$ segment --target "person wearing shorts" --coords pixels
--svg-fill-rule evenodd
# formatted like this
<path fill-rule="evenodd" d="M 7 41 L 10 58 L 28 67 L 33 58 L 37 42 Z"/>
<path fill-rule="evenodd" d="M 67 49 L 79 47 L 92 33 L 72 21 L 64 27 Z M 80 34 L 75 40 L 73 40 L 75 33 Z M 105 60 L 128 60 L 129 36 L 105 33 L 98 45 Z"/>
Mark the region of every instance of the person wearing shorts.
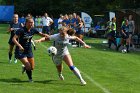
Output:
<path fill-rule="evenodd" d="M 71 29 L 67 28 L 69 27 L 62 26 L 59 30 L 59 33 L 58 34 L 50 35 L 49 37 L 45 37 L 38 40 L 35 40 L 35 42 L 41 42 L 50 40 L 54 41 L 54 48 L 55 46 L 57 50 L 57 54 L 53 56 L 52 55 L 52 59 L 54 63 L 56 66 L 58 73 L 59 78 L 62 80 L 64 80 L 64 78 L 62 74 L 63 66 L 62 61 L 63 61 L 67 64 L 70 69 L 77 77 L 80 81 L 82 85 L 86 85 L 86 83 L 82 77 L 79 70 L 76 66 L 74 66 L 72 59 L 67 46 L 69 42 L 69 40 L 74 39 L 78 41 L 83 44 L 84 47 L 86 48 L 90 48 L 90 46 L 88 45 L 79 38 L 75 36 L 69 36 L 68 33 L 73 33 L 71 32 L 75 33 L 75 30 Z"/>

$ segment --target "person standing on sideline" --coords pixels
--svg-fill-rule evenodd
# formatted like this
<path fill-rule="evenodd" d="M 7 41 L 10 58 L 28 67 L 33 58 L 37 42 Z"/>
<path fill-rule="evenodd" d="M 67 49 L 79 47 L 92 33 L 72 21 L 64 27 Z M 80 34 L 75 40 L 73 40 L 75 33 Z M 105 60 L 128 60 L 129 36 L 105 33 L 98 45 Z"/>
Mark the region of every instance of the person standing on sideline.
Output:
<path fill-rule="evenodd" d="M 128 23 L 129 25 L 129 37 L 130 43 L 129 47 L 131 47 L 131 45 L 134 49 L 134 46 L 132 40 L 132 35 L 134 35 L 135 29 L 135 23 L 133 19 L 133 16 L 131 15 L 129 15 Z"/>
<path fill-rule="evenodd" d="M 23 24 L 21 23 L 19 23 L 18 18 L 18 14 L 14 14 L 13 16 L 13 20 L 10 24 L 8 30 L 9 33 L 10 31 L 10 37 L 8 42 L 9 44 L 9 53 L 8 51 L 9 59 L 9 63 L 13 62 L 12 61 L 12 54 L 14 47 L 15 44 L 14 43 L 12 40 L 12 39 L 14 36 L 16 31 L 22 27 L 23 27 Z M 17 60 L 15 56 L 14 61 L 14 63 L 17 63 Z"/>
<path fill-rule="evenodd" d="M 126 46 L 127 54 L 129 51 L 129 46 L 130 42 L 129 37 L 129 26 L 127 18 L 124 22 L 124 26 L 123 24 L 121 32 L 122 35 L 121 44 L 118 45 L 117 50 L 118 51 L 121 45 Z"/>
<path fill-rule="evenodd" d="M 58 20 L 58 29 L 62 27 L 63 16 L 64 15 L 60 14 L 60 18 Z"/>
<path fill-rule="evenodd" d="M 43 29 L 43 33 L 45 33 L 50 34 L 51 28 L 51 24 L 52 26 L 53 20 L 47 15 L 49 14 L 45 13 L 43 19 L 42 17 Z"/>
<path fill-rule="evenodd" d="M 63 27 L 65 26 L 61 27 L 59 30 L 59 33 L 57 34 L 51 35 L 48 37 L 44 37 L 38 40 L 35 40 L 36 43 L 50 40 L 54 41 L 54 48 L 55 46 L 57 50 L 57 54 L 52 56 L 52 59 L 54 63 L 56 66 L 58 73 L 58 77 L 59 75 L 60 80 L 64 80 L 64 78 L 62 74 L 63 67 L 62 60 L 67 64 L 70 69 L 77 77 L 80 81 L 82 85 L 86 85 L 86 83 L 82 77 L 80 73 L 80 72 L 77 67 L 74 66 L 71 56 L 67 47 L 68 43 L 69 45 L 69 40 L 72 39 L 74 39 L 78 41 L 83 44 L 84 47 L 86 48 L 90 48 L 90 46 L 88 45 L 79 38 L 75 36 L 68 36 L 71 35 L 67 33 L 75 33 L 75 30 L 71 29 L 70 29 L 67 27 Z"/>
<path fill-rule="evenodd" d="M 84 27 L 84 23 L 80 17 L 81 16 L 77 15 L 78 24 L 77 24 L 75 28 L 76 28 L 76 34 L 75 35 L 81 39 L 82 41 L 84 36 L 84 34 L 83 36 L 84 32 L 82 29 Z M 80 42 L 76 42 L 78 47 L 81 47 L 82 46 Z"/>
<path fill-rule="evenodd" d="M 35 34 L 39 34 L 41 36 L 47 36 L 47 34 L 44 34 L 38 31 L 34 28 L 34 22 L 33 18 L 29 17 L 26 20 L 25 27 L 21 28 L 22 29 L 17 30 L 13 38 L 14 39 L 12 39 L 16 46 L 15 53 L 16 58 L 18 58 L 24 65 L 22 71 L 23 74 L 25 70 L 26 72 L 26 73 L 29 79 L 29 82 L 32 82 L 32 71 L 34 68 L 34 58 L 32 50 L 31 42 L 32 38 L 34 35 Z"/>
<path fill-rule="evenodd" d="M 108 27 L 109 29 L 108 28 L 109 32 L 107 36 L 108 40 L 108 48 L 112 48 L 111 47 L 112 42 L 115 46 L 117 50 L 116 37 L 116 18 L 114 16 L 111 20 L 111 22 L 110 22 Z"/>

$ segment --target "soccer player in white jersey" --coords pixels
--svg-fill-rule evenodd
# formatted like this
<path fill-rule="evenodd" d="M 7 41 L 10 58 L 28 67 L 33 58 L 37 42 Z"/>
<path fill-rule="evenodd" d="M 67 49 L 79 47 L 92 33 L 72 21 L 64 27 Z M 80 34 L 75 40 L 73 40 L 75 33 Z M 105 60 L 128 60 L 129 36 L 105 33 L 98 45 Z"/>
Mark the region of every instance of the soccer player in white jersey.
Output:
<path fill-rule="evenodd" d="M 68 44 L 70 39 L 74 39 L 78 41 L 83 44 L 84 47 L 87 48 L 92 48 L 84 42 L 79 38 L 75 36 L 69 36 L 69 34 L 68 34 L 68 30 L 72 32 L 69 32 L 69 33 L 73 33 L 75 31 L 72 29 L 67 28 L 69 27 L 63 27 L 65 26 L 61 27 L 59 30 L 59 33 L 57 34 L 51 35 L 47 37 L 44 37 L 38 40 L 35 40 L 36 43 L 45 41 L 52 40 L 54 41 L 54 46 L 55 46 L 57 50 L 57 54 L 52 57 L 52 59 L 54 63 L 56 66 L 58 73 L 60 79 L 63 80 L 64 80 L 64 78 L 62 74 L 63 67 L 62 62 L 62 60 L 68 65 L 70 69 L 77 77 L 80 81 L 82 85 L 86 85 L 86 83 L 82 77 L 80 73 L 80 72 L 77 67 L 74 66 L 71 56 L 67 47 Z"/>

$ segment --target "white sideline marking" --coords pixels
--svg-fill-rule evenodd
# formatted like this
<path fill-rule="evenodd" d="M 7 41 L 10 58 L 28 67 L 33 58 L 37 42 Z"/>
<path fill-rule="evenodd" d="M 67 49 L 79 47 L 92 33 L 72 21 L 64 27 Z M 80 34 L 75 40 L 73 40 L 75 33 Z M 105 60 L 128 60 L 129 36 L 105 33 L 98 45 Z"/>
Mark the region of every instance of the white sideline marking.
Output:
<path fill-rule="evenodd" d="M 85 77 L 98 87 L 102 90 L 103 90 L 104 93 L 112 93 L 108 91 L 110 90 L 108 90 L 101 85 L 93 79 L 88 75 L 80 70 L 80 72 L 84 74 Z M 48 48 L 46 46 L 40 43 L 40 45 L 44 48 Z"/>
<path fill-rule="evenodd" d="M 104 93 L 112 93 L 110 92 L 109 91 L 109 90 L 105 88 L 97 82 L 92 78 L 85 73 L 81 71 L 87 79 L 88 79 L 94 84 L 98 87 L 103 90 Z"/>

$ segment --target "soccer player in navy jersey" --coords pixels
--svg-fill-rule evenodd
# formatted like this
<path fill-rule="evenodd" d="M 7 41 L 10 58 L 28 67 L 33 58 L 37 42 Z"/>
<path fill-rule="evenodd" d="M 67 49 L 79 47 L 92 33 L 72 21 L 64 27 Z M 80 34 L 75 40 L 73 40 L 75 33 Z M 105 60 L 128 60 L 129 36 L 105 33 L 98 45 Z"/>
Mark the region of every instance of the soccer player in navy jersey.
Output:
<path fill-rule="evenodd" d="M 9 63 L 13 62 L 12 61 L 12 52 L 15 44 L 14 43 L 12 40 L 13 36 L 14 36 L 16 31 L 22 27 L 23 27 L 23 24 L 19 22 L 18 21 L 18 14 L 14 14 L 13 17 L 13 19 L 9 26 L 8 32 L 10 32 L 10 37 L 8 42 L 9 44 L 9 53 L 8 51 L 9 57 Z M 17 63 L 17 59 L 15 58 L 14 57 L 14 62 Z"/>
<path fill-rule="evenodd" d="M 12 39 L 16 46 L 15 52 L 15 56 L 23 63 L 25 67 L 24 66 L 23 72 L 26 71 L 26 73 L 29 79 L 29 82 L 32 82 L 32 71 L 34 68 L 34 60 L 31 44 L 31 40 L 34 34 L 39 34 L 41 36 L 47 36 L 47 34 L 43 34 L 43 33 L 37 31 L 34 27 L 34 22 L 33 18 L 29 17 L 26 19 L 25 27 L 21 28 L 22 29 L 17 30 L 13 38 L 14 39 Z"/>
<path fill-rule="evenodd" d="M 130 34 L 129 31 L 129 26 L 127 18 L 126 20 L 125 18 L 124 23 L 122 26 L 122 31 L 121 29 L 122 36 L 121 43 L 122 44 L 118 45 L 117 50 L 119 50 L 120 46 L 123 45 L 123 46 L 126 45 L 127 52 L 129 52 L 129 43 L 130 45 L 129 34 Z"/>

